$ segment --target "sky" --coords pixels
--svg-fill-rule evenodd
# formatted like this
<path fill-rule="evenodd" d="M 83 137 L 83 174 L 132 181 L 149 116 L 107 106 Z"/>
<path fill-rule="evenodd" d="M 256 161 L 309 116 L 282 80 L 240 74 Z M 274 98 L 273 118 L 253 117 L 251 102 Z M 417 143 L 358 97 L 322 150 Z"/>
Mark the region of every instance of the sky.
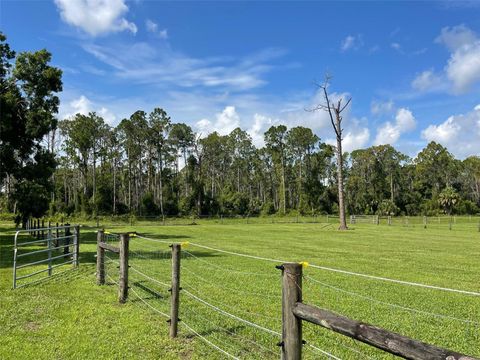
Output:
<path fill-rule="evenodd" d="M 97 111 L 112 127 L 137 110 L 149 112 L 156 107 L 163 107 L 175 122 L 186 122 L 202 137 L 213 131 L 226 134 L 239 126 L 250 133 L 256 146 L 263 146 L 263 134 L 271 125 L 309 126 L 325 142 L 333 143 L 333 132 L 327 113 L 307 111 L 324 101 L 317 85 L 323 83 L 326 73 L 331 76 L 329 91 L 333 99 L 353 99 L 344 114 L 344 151 L 382 144 L 388 144 L 413 157 L 430 141 L 438 141 L 458 158 L 480 154 L 480 1 L 364 2 L 213 1 L 95 0 L 1 0 L 0 5 L 0 30 L 6 34 L 8 43 L 16 52 L 48 49 L 53 55 L 52 64 L 63 69 L 63 89 L 59 117 L 63 119 L 78 113 Z"/>

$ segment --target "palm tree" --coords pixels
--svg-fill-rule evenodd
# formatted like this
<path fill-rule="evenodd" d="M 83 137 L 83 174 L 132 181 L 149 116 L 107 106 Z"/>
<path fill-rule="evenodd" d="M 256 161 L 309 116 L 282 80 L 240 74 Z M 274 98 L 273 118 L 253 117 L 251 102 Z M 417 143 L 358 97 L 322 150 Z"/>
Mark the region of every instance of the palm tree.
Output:
<path fill-rule="evenodd" d="M 451 215 L 452 211 L 457 203 L 458 203 L 459 197 L 458 193 L 451 186 L 447 186 L 439 195 L 438 201 L 440 205 L 444 210 L 445 214 Z"/>

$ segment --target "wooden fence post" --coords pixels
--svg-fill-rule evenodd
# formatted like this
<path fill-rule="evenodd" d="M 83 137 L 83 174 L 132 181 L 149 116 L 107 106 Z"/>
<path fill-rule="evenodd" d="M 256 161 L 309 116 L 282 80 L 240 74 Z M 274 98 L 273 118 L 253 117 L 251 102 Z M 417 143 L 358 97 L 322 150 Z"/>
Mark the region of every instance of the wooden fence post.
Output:
<path fill-rule="evenodd" d="M 129 264 L 128 266 L 129 244 L 129 233 L 124 233 L 120 234 L 119 255 L 120 266 L 119 271 L 120 271 L 119 282 L 118 299 L 120 303 L 125 303 L 128 297 L 128 270 Z"/>
<path fill-rule="evenodd" d="M 75 268 L 79 266 L 79 253 L 80 233 L 80 229 L 79 225 L 76 225 L 74 228 L 73 248 L 73 265 Z"/>
<path fill-rule="evenodd" d="M 298 318 L 294 315 L 293 310 L 297 302 L 302 302 L 302 265 L 297 263 L 286 263 L 276 268 L 282 269 L 282 342 L 280 343 L 282 350 L 282 360 L 301 360 L 302 348 L 302 320 Z"/>
<path fill-rule="evenodd" d="M 104 230 L 99 230 L 97 233 L 97 267 L 96 269 L 97 285 L 104 285 L 105 283 L 105 249 L 101 248 L 99 243 L 103 242 L 104 232 Z"/>
<path fill-rule="evenodd" d="M 172 269 L 171 290 L 170 288 L 171 294 L 170 325 L 170 329 L 169 333 L 171 338 L 177 337 L 178 329 L 179 302 L 180 280 L 180 270 L 181 248 L 181 244 L 171 244 L 172 252 Z"/>
<path fill-rule="evenodd" d="M 60 245 L 58 237 L 59 239 L 59 231 L 58 226 L 59 228 L 59 224 L 60 223 L 56 222 L 56 226 L 55 239 L 55 247 L 61 246 Z"/>
<path fill-rule="evenodd" d="M 51 276 L 52 274 L 52 233 L 50 228 L 49 227 L 47 235 L 48 255 L 48 276 Z"/>
<path fill-rule="evenodd" d="M 65 225 L 64 238 L 65 236 L 63 243 L 65 245 L 70 245 L 70 240 L 69 236 L 71 236 L 70 225 L 71 224 L 67 223 Z M 65 246 L 63 249 L 63 250 L 65 257 L 69 254 L 69 246 Z"/>

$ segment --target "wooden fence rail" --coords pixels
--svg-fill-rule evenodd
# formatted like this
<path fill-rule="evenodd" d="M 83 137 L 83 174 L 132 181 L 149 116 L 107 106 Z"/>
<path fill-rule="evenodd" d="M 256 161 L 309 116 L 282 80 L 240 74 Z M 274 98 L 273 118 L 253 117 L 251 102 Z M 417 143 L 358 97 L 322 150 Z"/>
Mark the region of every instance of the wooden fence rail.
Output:
<path fill-rule="evenodd" d="M 424 343 L 387 330 L 341 316 L 324 309 L 302 303 L 302 265 L 295 263 L 287 263 L 276 267 L 282 270 L 282 294 L 282 317 L 283 321 L 282 330 L 282 360 L 300 360 L 302 351 L 302 320 L 315 324 L 362 342 L 394 355 L 413 360 L 479 360 L 472 357 Z"/>
<path fill-rule="evenodd" d="M 105 234 L 103 230 L 99 230 L 97 233 L 97 260 L 96 267 L 97 285 L 105 285 L 105 250 L 119 254 L 119 270 L 118 293 L 118 301 L 121 303 L 126 303 L 128 296 L 128 272 L 129 264 L 128 266 L 129 242 L 129 233 L 120 234 L 119 243 L 118 248 L 103 241 Z"/>

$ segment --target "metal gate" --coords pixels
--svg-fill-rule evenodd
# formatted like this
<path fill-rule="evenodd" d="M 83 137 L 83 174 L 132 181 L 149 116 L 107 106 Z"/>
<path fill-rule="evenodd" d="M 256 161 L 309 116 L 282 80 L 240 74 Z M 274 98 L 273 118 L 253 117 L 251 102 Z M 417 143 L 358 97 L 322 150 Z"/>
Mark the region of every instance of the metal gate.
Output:
<path fill-rule="evenodd" d="M 21 287 L 53 275 L 55 270 L 69 264 L 73 264 L 73 267 L 78 267 L 79 243 L 79 225 L 72 226 L 68 225 L 35 229 L 20 230 L 15 233 L 14 244 L 13 275 L 13 289 Z M 20 285 L 18 285 L 18 280 L 23 280 Z"/>

